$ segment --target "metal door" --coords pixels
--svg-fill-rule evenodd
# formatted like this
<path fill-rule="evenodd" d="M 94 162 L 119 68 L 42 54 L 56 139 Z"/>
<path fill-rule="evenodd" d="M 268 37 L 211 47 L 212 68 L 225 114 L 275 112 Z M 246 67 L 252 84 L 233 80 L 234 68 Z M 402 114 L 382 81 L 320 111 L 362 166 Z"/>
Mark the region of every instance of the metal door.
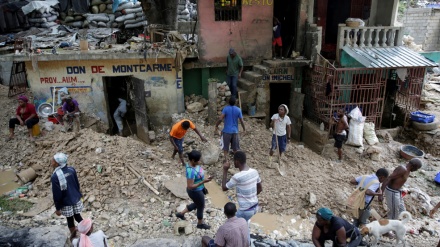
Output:
<path fill-rule="evenodd" d="M 148 144 L 150 143 L 149 136 L 148 122 L 148 118 L 146 108 L 145 92 L 144 85 L 144 80 L 138 79 L 140 78 L 131 77 L 131 82 L 129 88 L 131 97 L 133 101 L 133 107 L 135 111 L 135 115 L 137 130 L 137 137 L 144 142 Z"/>

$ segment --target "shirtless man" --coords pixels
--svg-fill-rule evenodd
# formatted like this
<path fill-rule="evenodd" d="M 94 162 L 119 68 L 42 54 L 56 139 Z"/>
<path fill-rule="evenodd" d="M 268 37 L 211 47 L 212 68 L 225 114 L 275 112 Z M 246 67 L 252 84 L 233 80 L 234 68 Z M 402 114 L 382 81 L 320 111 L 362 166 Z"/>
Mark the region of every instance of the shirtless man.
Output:
<path fill-rule="evenodd" d="M 336 131 L 334 135 L 335 142 L 334 147 L 336 147 L 339 160 L 340 162 L 342 159 L 342 146 L 343 142 L 346 138 L 347 134 L 346 130 L 349 128 L 347 120 L 347 117 L 345 116 L 344 109 L 340 109 L 337 111 L 338 119 L 334 118 L 334 120 L 336 123 Z"/>
<path fill-rule="evenodd" d="M 405 207 L 401 193 L 401 188 L 406 182 L 410 174 L 410 172 L 414 172 L 421 168 L 423 162 L 418 158 L 413 158 L 405 165 L 398 166 L 393 172 L 382 184 L 382 194 L 379 198 L 379 202 L 383 200 L 383 193 L 385 193 L 387 205 L 389 209 L 388 214 L 388 219 L 398 219 L 399 214 L 404 211 L 405 211 Z"/>

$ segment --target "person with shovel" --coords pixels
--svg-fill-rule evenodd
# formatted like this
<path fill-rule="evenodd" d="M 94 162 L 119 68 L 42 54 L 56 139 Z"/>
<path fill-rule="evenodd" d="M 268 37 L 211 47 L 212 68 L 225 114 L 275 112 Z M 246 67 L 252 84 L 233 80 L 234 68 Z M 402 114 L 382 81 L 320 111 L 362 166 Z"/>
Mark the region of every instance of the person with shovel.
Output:
<path fill-rule="evenodd" d="M 280 160 L 282 153 L 286 151 L 286 145 L 290 142 L 291 130 L 291 121 L 288 115 L 289 111 L 288 108 L 285 104 L 281 104 L 278 108 L 278 113 L 272 116 L 270 125 L 273 129 L 273 133 L 271 147 L 269 154 L 270 156 L 270 167 L 272 162 L 272 156 L 275 150 L 278 150 Z"/>

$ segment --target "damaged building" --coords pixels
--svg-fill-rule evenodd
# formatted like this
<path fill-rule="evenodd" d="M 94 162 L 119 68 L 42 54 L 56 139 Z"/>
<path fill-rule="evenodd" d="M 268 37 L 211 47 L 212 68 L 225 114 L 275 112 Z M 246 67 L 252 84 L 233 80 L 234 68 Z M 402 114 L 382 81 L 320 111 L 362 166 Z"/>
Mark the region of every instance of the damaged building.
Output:
<path fill-rule="evenodd" d="M 27 78 L 10 80 L 12 95 L 28 84 L 35 96 L 35 105 L 51 104 L 54 110 L 58 103 L 57 90 L 66 87 L 81 103 L 85 111 L 108 124 L 110 133 L 115 133 L 112 117 L 117 97 L 129 98 L 133 107 L 125 124 L 147 137 L 148 128 L 171 123 L 171 114 L 185 112 L 185 95 L 203 95 L 207 100 L 209 83 L 213 79 L 221 83 L 226 80 L 226 58 L 230 47 L 243 59 L 245 69 L 238 81 L 239 101 L 244 112 L 255 110 L 249 116 L 264 119 L 267 123 L 280 104 L 288 104 L 293 125 L 292 134 L 295 140 L 326 139 L 331 132 L 330 120 L 336 110 L 342 107 L 348 111 L 356 106 L 362 109 L 364 116 L 378 128 L 404 123 L 409 112 L 419 108 L 421 90 L 426 70 L 437 65 L 419 54 L 402 46 L 403 28 L 395 26 L 398 1 L 359 0 L 230 0 L 208 0 L 204 1 L 186 0 L 161 1 L 155 0 L 130 1 L 92 0 L 86 9 L 87 13 L 81 13 L 72 6 L 63 11 L 60 5 L 49 6 L 47 13 L 25 15 L 28 24 L 35 27 L 15 34 L 15 39 L 6 35 L 1 36 L 4 44 L 0 61 L 9 61 L 12 73 L 11 78 Z M 272 60 L 272 29 L 275 16 L 280 21 L 284 60 Z M 319 131 L 319 123 L 324 123 L 325 131 Z M 46 17 L 46 22 L 34 22 Z M 25 72 L 15 69 L 25 66 Z M 15 13 L 17 20 L 23 15 Z M 4 62 L 1 68 L 9 66 Z"/>

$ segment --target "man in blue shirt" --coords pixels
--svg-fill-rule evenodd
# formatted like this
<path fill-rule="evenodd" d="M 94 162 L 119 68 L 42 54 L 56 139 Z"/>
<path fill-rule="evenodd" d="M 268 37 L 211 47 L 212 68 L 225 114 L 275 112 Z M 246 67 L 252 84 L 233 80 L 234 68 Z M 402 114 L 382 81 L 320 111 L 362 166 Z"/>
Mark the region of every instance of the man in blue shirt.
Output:
<path fill-rule="evenodd" d="M 222 114 L 216 124 L 215 131 L 217 134 L 218 130 L 218 126 L 224 119 L 224 127 L 222 133 L 223 147 L 224 157 L 224 161 L 226 161 L 227 154 L 229 150 L 230 144 L 234 153 L 241 148 L 239 147 L 238 124 L 239 119 L 243 129 L 244 135 L 246 132 L 242 114 L 241 109 L 235 106 L 236 102 L 236 98 L 232 96 L 229 100 L 229 105 L 222 110 Z"/>

